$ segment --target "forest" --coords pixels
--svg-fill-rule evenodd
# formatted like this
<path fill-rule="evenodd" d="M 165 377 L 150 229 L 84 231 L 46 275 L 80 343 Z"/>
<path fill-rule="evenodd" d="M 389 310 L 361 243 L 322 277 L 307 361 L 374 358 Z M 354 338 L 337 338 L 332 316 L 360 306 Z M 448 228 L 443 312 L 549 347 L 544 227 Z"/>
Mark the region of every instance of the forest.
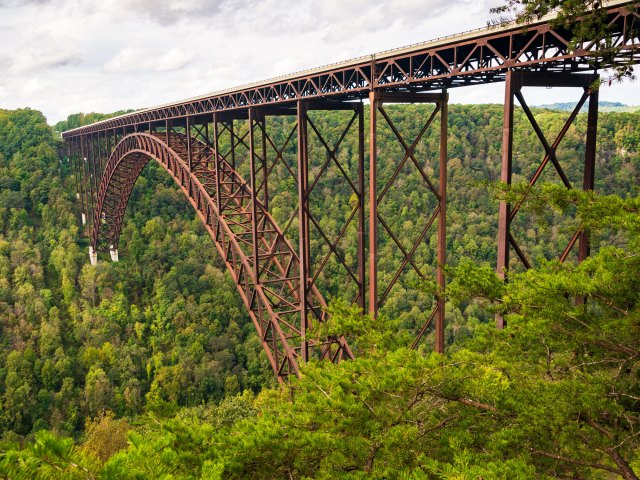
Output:
<path fill-rule="evenodd" d="M 448 287 L 446 293 L 446 354 L 434 354 L 431 334 L 416 351 L 408 347 L 434 302 L 434 286 L 407 269 L 398 284 L 390 290 L 380 317 L 375 320 L 352 306 L 353 288 L 335 254 L 317 275 L 330 303 L 330 331 L 347 335 L 357 359 L 336 365 L 313 361 L 303 366 L 301 378 L 278 385 L 236 289 L 202 224 L 172 179 L 151 161 L 134 187 L 119 245 L 120 261 L 90 265 L 74 178 L 59 132 L 108 117 L 100 114 L 75 114 L 51 128 L 41 113 L 31 109 L 0 110 L 0 479 L 241 479 L 375 478 L 422 479 L 639 478 L 640 464 L 640 112 L 602 112 L 599 117 L 595 193 L 564 189 L 550 167 L 527 199 L 513 229 L 536 267 L 526 271 L 515 262 L 507 285 L 495 276 L 498 199 L 518 196 L 544 154 L 521 109 L 516 111 L 514 188 L 508 192 L 498 187 L 503 117 L 501 105 L 449 105 Z M 416 170 L 403 169 L 380 210 L 406 242 L 417 237 L 434 203 Z M 325 172 L 310 203 L 321 227 L 333 239 L 344 224 L 354 201 L 335 167 Z M 289 145 L 271 180 L 273 217 L 284 224 L 290 216 L 295 189 L 284 163 L 295 159 L 295 145 Z M 558 149 L 558 159 L 574 184 L 580 186 L 586 119 L 581 113 Z M 403 105 L 387 109 L 392 120 L 412 140 L 430 113 L 427 106 Z M 380 187 L 390 178 L 403 154 L 389 129 L 380 129 Z M 591 232 L 592 256 L 579 266 L 574 255 L 562 264 L 556 259 L 577 227 Z M 414 151 L 431 177 L 437 175 L 437 124 L 421 140 Z M 348 119 L 343 112 L 313 112 L 313 121 L 326 137 L 338 138 Z M 393 274 L 399 254 L 388 234 L 379 243 L 383 287 Z M 416 252 L 415 263 L 427 272 L 434 270 L 436 229 L 431 229 Z M 549 136 L 559 130 L 569 113 L 537 108 L 534 117 Z M 347 170 L 357 169 L 357 135 L 347 135 L 336 154 Z M 337 249 L 345 264 L 354 265 L 354 223 Z M 317 137 L 311 144 L 311 172 L 319 172 L 324 153 Z M 311 241 L 316 270 L 327 251 L 315 229 Z M 276 136 L 286 136 L 293 123 L 279 117 L 268 124 Z M 493 321 L 496 312 L 506 316 L 508 328 L 496 331 Z"/>

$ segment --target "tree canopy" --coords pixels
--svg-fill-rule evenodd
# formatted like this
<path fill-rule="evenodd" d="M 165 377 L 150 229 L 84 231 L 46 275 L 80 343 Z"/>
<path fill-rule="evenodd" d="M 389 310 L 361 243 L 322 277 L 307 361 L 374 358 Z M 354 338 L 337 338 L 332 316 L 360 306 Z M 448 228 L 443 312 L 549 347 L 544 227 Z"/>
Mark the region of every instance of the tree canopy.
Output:
<path fill-rule="evenodd" d="M 430 335 L 418 351 L 410 350 L 411 336 L 433 300 L 433 293 L 409 275 L 392 291 L 380 318 L 374 321 L 349 307 L 350 292 L 335 264 L 321 277 L 322 289 L 332 294 L 332 330 L 349 336 L 358 359 L 338 365 L 311 362 L 300 379 L 278 388 L 250 321 L 205 231 L 167 175 L 151 163 L 135 186 L 121 238 L 121 262 L 88 265 L 86 239 L 81 236 L 74 180 L 63 152 L 41 114 L 33 111 L 1 111 L 0 200 L 0 476 L 8 478 L 211 478 L 486 478 L 638 478 L 639 363 L 640 181 L 638 113 L 605 113 L 599 119 L 596 191 L 614 195 L 568 191 L 544 175 L 545 185 L 533 191 L 514 228 L 537 267 L 526 272 L 515 267 L 506 286 L 494 276 L 497 191 L 489 186 L 499 177 L 501 125 L 500 106 L 450 106 L 449 286 L 447 296 L 447 355 L 433 354 Z M 391 227 L 409 237 L 419 230 L 419 212 L 429 205 L 418 178 L 403 175 L 382 211 Z M 322 226 L 334 234 L 341 226 L 335 221 L 348 213 L 349 195 L 333 169 L 317 188 L 334 196 L 318 195 L 311 202 Z M 579 115 L 556 154 L 572 181 L 580 177 L 584 116 Z M 526 180 L 540 158 L 533 132 L 516 128 L 514 181 Z M 594 255 L 579 266 L 571 256 L 564 265 L 554 260 L 577 227 L 591 231 Z M 283 166 L 272 175 L 274 214 L 285 218 L 291 184 Z M 388 109 L 394 121 L 411 135 L 428 112 L 422 105 Z M 393 132 L 381 130 L 380 175 L 389 175 L 402 153 L 389 140 Z M 536 120 L 546 132 L 560 125 L 567 113 L 535 109 Z M 314 113 L 318 128 L 340 134 L 340 113 Z M 429 134 L 415 149 L 429 169 L 437 139 Z M 338 156 L 351 169 L 358 140 L 348 137 Z M 434 263 L 429 236 L 414 260 L 428 267 Z M 497 310 L 507 317 L 508 329 L 497 332 L 491 324 Z M 385 260 L 395 255 L 392 242 L 381 237 L 380 252 Z M 346 257 L 354 256 L 353 244 L 340 245 Z M 322 251 L 317 234 L 311 238 L 314 251 Z M 311 157 L 319 157 L 320 146 L 311 142 Z M 287 120 L 278 118 L 278 130 L 287 131 Z M 527 120 L 516 110 L 516 126 Z M 389 276 L 390 264 L 383 262 L 382 273 Z M 520 195 L 518 188 L 500 195 Z"/>

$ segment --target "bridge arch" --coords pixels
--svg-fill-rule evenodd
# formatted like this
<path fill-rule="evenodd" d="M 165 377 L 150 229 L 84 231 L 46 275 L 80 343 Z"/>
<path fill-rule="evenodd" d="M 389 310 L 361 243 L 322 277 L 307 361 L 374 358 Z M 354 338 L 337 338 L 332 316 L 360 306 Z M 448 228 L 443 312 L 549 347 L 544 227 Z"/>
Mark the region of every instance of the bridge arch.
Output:
<path fill-rule="evenodd" d="M 333 337 L 314 341 L 306 338 L 313 325 L 301 325 L 301 308 L 299 274 L 300 263 L 295 251 L 264 207 L 255 199 L 255 205 L 251 204 L 251 192 L 247 184 L 228 163 L 218 157 L 221 181 L 216 183 L 216 170 L 209 168 L 206 163 L 189 166 L 181 149 L 185 135 L 177 134 L 153 134 L 140 132 L 127 135 L 115 146 L 106 163 L 98 191 L 91 238 L 91 252 L 116 252 L 125 211 L 133 188 L 146 164 L 152 159 L 164 168 L 179 186 L 205 226 L 235 283 L 263 345 L 270 363 L 280 382 L 289 375 L 299 375 L 299 359 L 306 356 L 304 352 L 311 350 L 312 356 L 337 362 L 353 356 L 344 338 Z M 320 293 L 315 289 L 307 300 L 307 307 L 316 323 L 326 321 L 325 303 Z M 254 223 L 263 225 L 256 256 L 245 238 L 253 215 L 257 215 Z M 221 183 L 225 185 L 220 194 L 220 203 L 226 206 L 222 215 L 216 201 L 215 186 Z M 194 138 L 190 139 L 204 154 L 216 155 L 209 147 Z"/>

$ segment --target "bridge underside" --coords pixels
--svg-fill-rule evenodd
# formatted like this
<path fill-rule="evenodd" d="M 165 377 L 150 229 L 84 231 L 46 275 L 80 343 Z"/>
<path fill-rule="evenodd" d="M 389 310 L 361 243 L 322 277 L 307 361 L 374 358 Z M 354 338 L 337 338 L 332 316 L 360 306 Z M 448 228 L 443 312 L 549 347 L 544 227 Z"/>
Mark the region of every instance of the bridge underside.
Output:
<path fill-rule="evenodd" d="M 501 182 L 512 184 L 514 105 L 519 103 L 544 152 L 538 168 L 529 175 L 528 193 L 545 171 L 554 171 L 565 187 L 574 189 L 555 153 L 583 105 L 588 108 L 581 188 L 591 190 L 594 184 L 598 99 L 597 74 L 579 72 L 604 66 L 589 57 L 593 44 L 570 50 L 562 32 L 545 23 L 524 31 L 503 32 L 412 52 L 401 52 L 393 57 L 285 81 L 136 113 L 65 133 L 94 260 L 98 252 L 110 252 L 116 260 L 121 225 L 132 188 L 149 159 L 155 159 L 174 178 L 203 221 L 238 288 L 278 379 L 299 374 L 299 363 L 318 357 L 336 362 L 353 356 L 343 336 L 317 338 L 318 326 L 328 320 L 323 292 L 344 298 L 375 317 L 397 287 L 434 278 L 437 289 L 415 328 L 414 348 L 428 339 L 438 353 L 445 350 L 445 291 L 447 182 L 448 94 L 442 87 L 497 81 L 505 81 Z M 543 133 L 525 100 L 527 87 L 558 87 L 576 90 L 581 94 L 576 108 L 554 136 Z M 496 272 L 504 278 L 513 267 L 528 268 L 532 265 L 513 226 L 522 204 L 502 202 L 499 208 Z M 611 9 L 611 22 L 621 31 L 613 36 L 626 60 L 635 61 L 640 43 L 635 19 L 640 19 L 637 6 Z M 400 189 L 408 184 L 422 199 L 407 228 L 394 227 L 391 193 Z M 388 104 L 423 104 L 419 132 L 407 132 L 395 121 Z M 558 259 L 582 261 L 589 253 L 588 233 L 577 229 Z M 437 139 L 437 150 L 420 154 L 420 143 L 430 134 Z M 323 126 L 315 111 L 331 111 L 336 124 Z M 378 157 L 396 159 L 391 171 L 380 172 Z M 391 247 L 389 258 L 380 258 L 381 239 Z M 328 277 L 339 279 L 332 291 Z M 358 150 L 345 147 L 347 137 Z M 385 132 L 385 143 L 379 141 L 380 132 Z"/>

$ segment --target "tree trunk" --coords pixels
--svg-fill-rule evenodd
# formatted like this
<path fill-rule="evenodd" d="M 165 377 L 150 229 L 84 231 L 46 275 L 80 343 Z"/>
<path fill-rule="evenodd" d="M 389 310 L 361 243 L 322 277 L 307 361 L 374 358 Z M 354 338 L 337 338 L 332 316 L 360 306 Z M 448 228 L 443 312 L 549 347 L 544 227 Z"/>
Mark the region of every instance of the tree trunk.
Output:
<path fill-rule="evenodd" d="M 626 480 L 639 480 L 638 477 L 631 468 L 626 460 L 622 456 L 617 449 L 611 449 L 607 451 L 607 452 L 620 470 L 621 476 Z"/>

